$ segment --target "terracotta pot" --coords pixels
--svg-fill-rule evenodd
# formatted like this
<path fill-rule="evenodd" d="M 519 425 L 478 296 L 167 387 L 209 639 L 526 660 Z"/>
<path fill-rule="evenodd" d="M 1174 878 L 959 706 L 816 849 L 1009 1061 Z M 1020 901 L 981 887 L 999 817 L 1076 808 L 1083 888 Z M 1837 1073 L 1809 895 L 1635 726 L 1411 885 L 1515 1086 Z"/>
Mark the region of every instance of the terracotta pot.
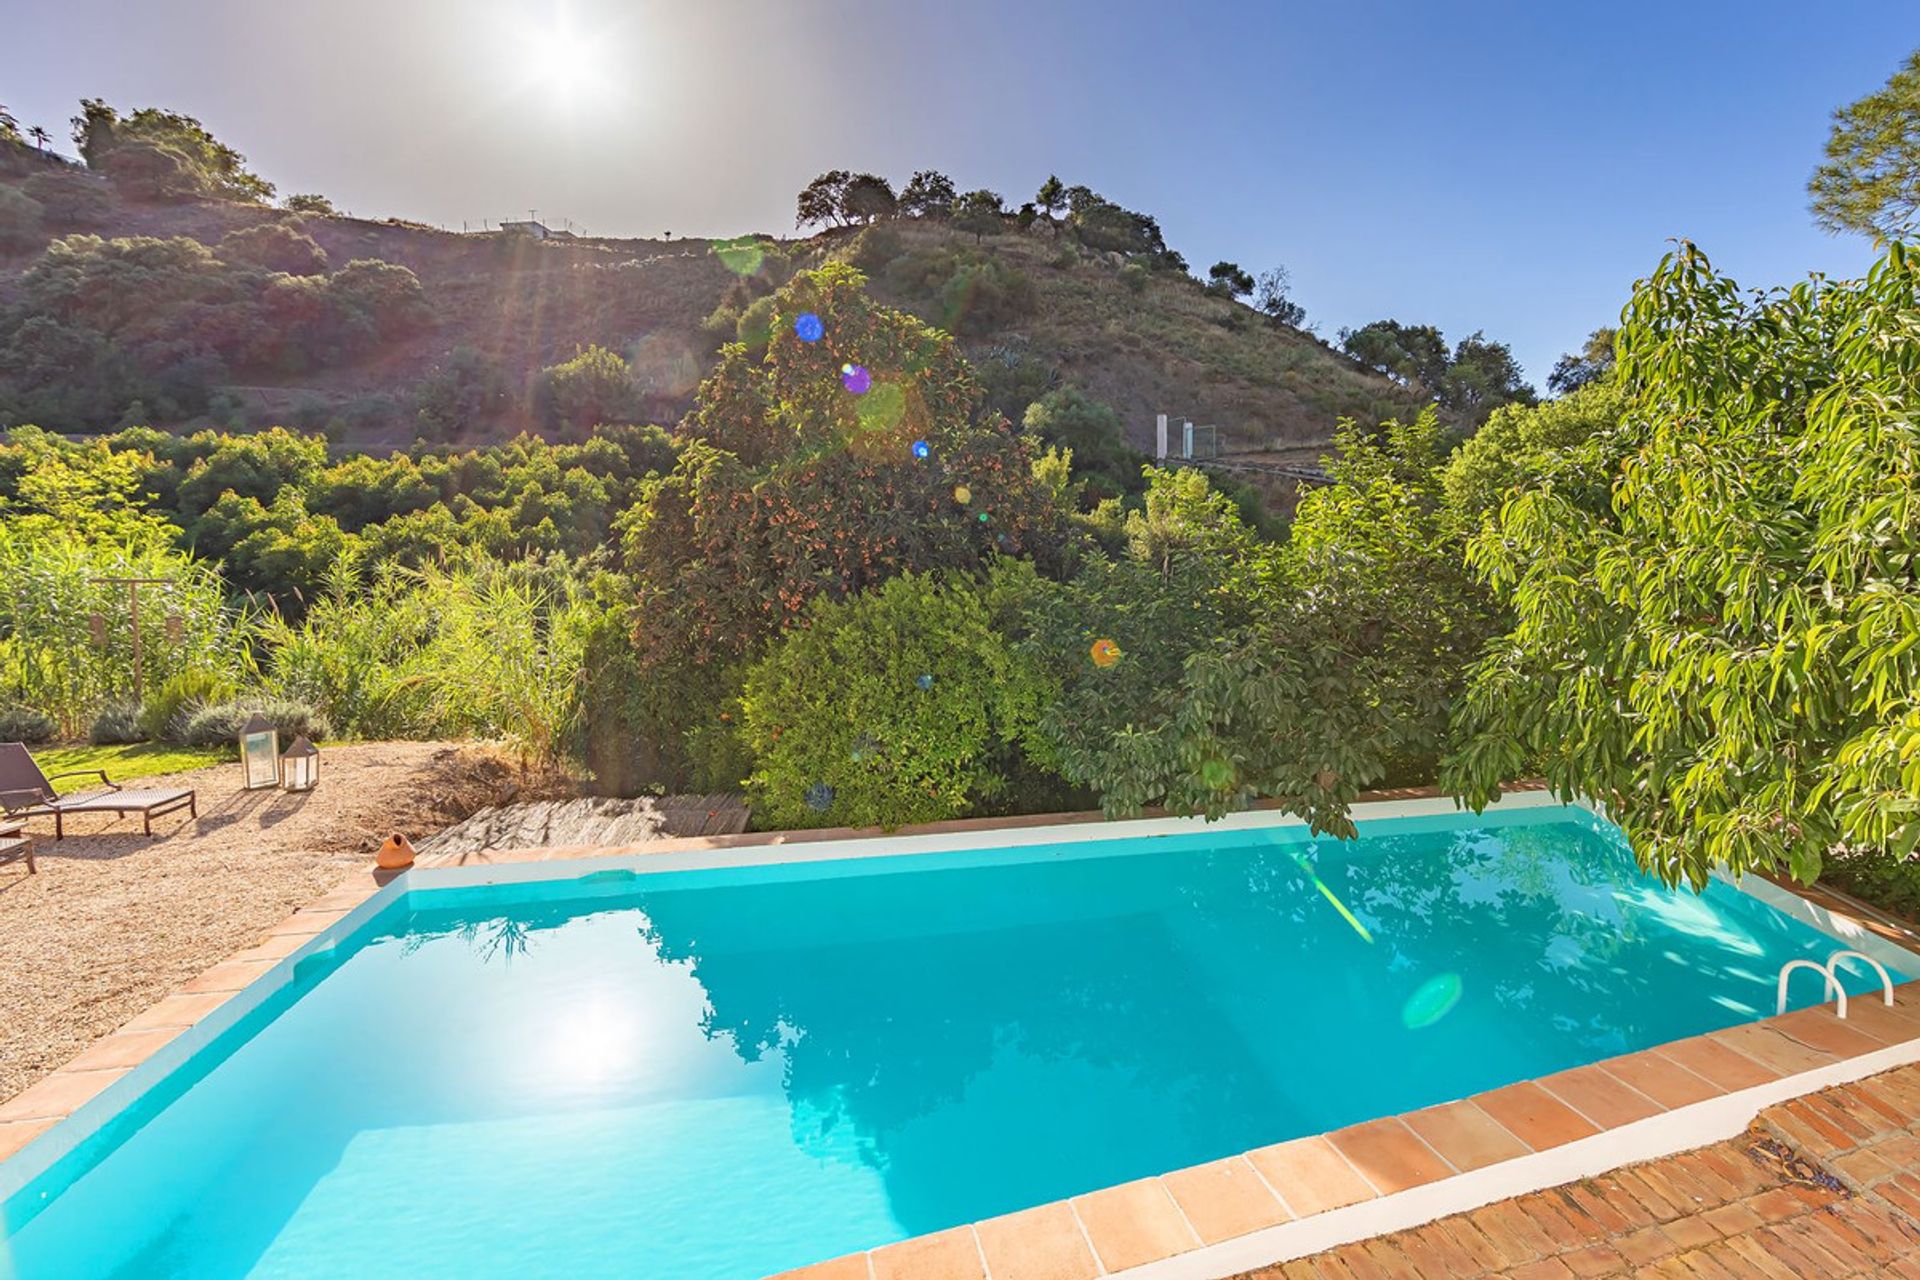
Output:
<path fill-rule="evenodd" d="M 401 833 L 395 832 L 388 836 L 381 846 L 376 856 L 376 865 L 382 869 L 401 869 L 414 864 L 416 852 L 408 837 Z"/>

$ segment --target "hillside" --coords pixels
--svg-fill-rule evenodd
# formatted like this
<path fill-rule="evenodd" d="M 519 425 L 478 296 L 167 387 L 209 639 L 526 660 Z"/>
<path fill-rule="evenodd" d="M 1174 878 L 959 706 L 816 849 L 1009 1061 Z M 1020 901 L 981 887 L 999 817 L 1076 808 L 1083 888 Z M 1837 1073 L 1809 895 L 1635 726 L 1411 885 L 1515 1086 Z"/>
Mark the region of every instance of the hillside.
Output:
<path fill-rule="evenodd" d="M 729 327 L 706 324 L 718 307 L 745 308 L 791 273 L 833 257 L 848 257 L 869 274 L 876 294 L 956 333 L 966 353 L 1002 388 L 994 403 L 1016 418 L 1027 401 L 1052 386 L 1073 385 L 1115 408 L 1135 446 L 1150 447 L 1156 411 L 1218 424 L 1230 448 L 1316 449 L 1341 415 L 1378 419 L 1407 409 L 1398 386 L 1296 329 L 1271 323 L 1245 305 L 1208 295 L 1185 273 L 1131 268 L 1123 255 L 1086 250 L 1047 218 L 1023 231 L 1011 218 L 978 237 L 939 220 L 899 218 L 862 230 L 842 228 L 805 240 L 765 240 L 768 266 L 742 279 L 705 240 L 588 239 L 540 242 L 511 233 L 458 234 L 395 220 L 381 222 L 214 199 L 131 200 L 123 186 L 56 161 L 20 158 L 0 175 L 0 215 L 30 191 L 41 194 L 31 225 L 0 240 L 0 305 L 21 305 L 23 279 L 59 236 L 188 238 L 212 249 L 234 230 L 279 223 L 313 238 L 335 271 L 354 260 L 375 259 L 407 268 L 417 277 L 425 303 L 424 321 L 351 352 L 310 355 L 299 369 L 223 364 L 207 411 L 168 419 L 143 402 L 138 409 L 165 426 L 326 425 L 338 443 L 355 449 L 406 445 L 415 435 L 414 397 L 422 381 L 466 348 L 497 373 L 504 392 L 479 419 L 463 419 L 459 439 L 479 443 L 542 427 L 533 390 L 538 371 L 593 343 L 618 351 L 632 363 L 643 416 L 669 424 L 682 416 Z M 43 421 L 61 431 L 107 424 Z M 47 195 L 48 171 L 60 173 L 58 199 Z"/>

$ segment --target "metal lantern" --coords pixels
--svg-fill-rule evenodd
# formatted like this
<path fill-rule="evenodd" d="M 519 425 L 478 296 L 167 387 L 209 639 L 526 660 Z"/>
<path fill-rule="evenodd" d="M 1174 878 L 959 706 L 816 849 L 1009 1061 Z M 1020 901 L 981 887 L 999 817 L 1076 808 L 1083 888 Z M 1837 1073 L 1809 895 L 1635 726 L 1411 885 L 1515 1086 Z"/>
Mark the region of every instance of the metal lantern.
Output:
<path fill-rule="evenodd" d="M 312 790 L 318 782 L 318 752 L 305 735 L 297 737 L 280 759 L 280 784 L 288 792 L 303 792 Z"/>
<path fill-rule="evenodd" d="M 238 738 L 241 761 L 245 776 L 245 789 L 251 790 L 272 788 L 279 784 L 280 779 L 277 729 L 261 715 L 254 712 L 240 728 Z"/>

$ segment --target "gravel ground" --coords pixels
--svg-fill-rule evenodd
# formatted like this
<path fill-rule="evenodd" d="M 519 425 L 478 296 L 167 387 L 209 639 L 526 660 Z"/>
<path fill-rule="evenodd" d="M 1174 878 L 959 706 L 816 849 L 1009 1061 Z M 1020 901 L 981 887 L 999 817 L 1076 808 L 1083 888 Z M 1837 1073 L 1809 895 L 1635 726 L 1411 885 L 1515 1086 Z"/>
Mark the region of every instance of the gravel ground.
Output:
<path fill-rule="evenodd" d="M 210 965 L 250 943 L 300 905 L 328 891 L 354 866 L 363 865 L 390 829 L 419 838 L 487 805 L 549 796 L 561 788 L 556 779 L 527 776 L 510 760 L 484 747 L 406 742 L 323 747 L 319 786 L 306 795 L 242 790 L 238 763 L 167 776 L 163 784 L 195 787 L 198 793 L 198 820 L 181 813 L 156 819 L 153 840 L 141 836 L 138 816 L 86 815 L 67 820 L 68 838 L 55 844 L 50 818 L 32 821 L 39 872 L 29 877 L 22 861 L 0 869 L 0 1100 L 8 1099 Z"/>

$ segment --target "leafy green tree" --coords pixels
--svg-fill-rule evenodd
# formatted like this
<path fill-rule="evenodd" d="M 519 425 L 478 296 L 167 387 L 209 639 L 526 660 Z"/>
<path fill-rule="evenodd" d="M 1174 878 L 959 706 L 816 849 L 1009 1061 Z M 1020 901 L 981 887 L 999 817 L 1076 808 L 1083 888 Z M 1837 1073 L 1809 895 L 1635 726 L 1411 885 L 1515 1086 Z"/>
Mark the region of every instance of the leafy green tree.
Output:
<path fill-rule="evenodd" d="M 1548 379 L 1548 386 L 1554 393 L 1564 395 L 1602 379 L 1610 373 L 1615 363 L 1614 348 L 1615 330 L 1609 326 L 1592 331 L 1580 352 L 1566 354 L 1560 357 Z"/>
<path fill-rule="evenodd" d="M 173 196 L 200 194 L 262 204 L 271 198 L 275 187 L 247 169 L 244 155 L 215 139 L 197 119 L 156 108 L 142 108 L 125 117 L 99 99 L 86 99 L 81 103 L 82 113 L 73 119 L 74 139 L 87 165 L 116 176 L 116 151 L 138 152 L 150 158 L 141 162 L 144 177 L 160 159 L 167 162 L 178 176 L 164 193 Z"/>
<path fill-rule="evenodd" d="M 1920 225 L 1920 50 L 1915 50 L 1882 88 L 1835 112 L 1832 130 L 1826 145 L 1826 160 L 1815 170 L 1808 187 L 1815 220 L 1828 231 L 1864 233 L 1885 241 L 1909 238 Z"/>
<path fill-rule="evenodd" d="M 845 196 L 853 175 L 844 170 L 832 170 L 815 178 L 798 194 L 796 226 L 801 227 L 829 225 L 837 226 L 846 223 Z"/>
<path fill-rule="evenodd" d="M 297 193 L 286 196 L 282 201 L 282 207 L 292 212 L 323 216 L 334 216 L 337 211 L 329 198 L 321 194 L 309 193 Z"/>
<path fill-rule="evenodd" d="M 1596 517 L 1606 517 L 1611 505 L 1611 480 L 1628 442 L 1620 426 L 1630 403 L 1625 390 L 1610 380 L 1589 383 L 1557 399 L 1534 405 L 1512 403 L 1495 409 L 1486 423 L 1464 441 L 1444 466 L 1443 483 L 1447 504 L 1466 529 L 1478 529 L 1484 518 L 1497 515 L 1504 500 L 1523 490 L 1552 486 L 1564 499 Z"/>
<path fill-rule="evenodd" d="M 226 263 L 297 275 L 312 275 L 324 273 L 329 265 L 326 253 L 312 237 L 292 226 L 275 222 L 265 222 L 231 231 L 221 238 L 216 250 L 217 256 Z"/>
<path fill-rule="evenodd" d="M 976 567 L 997 553 L 1057 556 L 1066 516 L 1031 477 L 1032 446 L 1001 423 L 980 419 L 978 389 L 950 337 L 868 298 L 860 272 L 836 263 L 798 276 L 777 294 L 772 340 L 762 354 L 730 344 L 680 430 L 689 443 L 672 472 L 648 483 L 625 528 L 626 569 L 637 583 L 642 656 L 649 662 L 724 666 L 802 616 L 815 595 L 851 595 L 904 571 Z M 825 337 L 805 343 L 794 332 L 794 318 L 809 311 L 821 318 Z M 866 391 L 854 395 L 843 380 L 843 370 L 857 365 L 867 376 Z"/>
<path fill-rule="evenodd" d="M 1041 690 L 994 623 L 980 589 L 964 579 L 948 583 L 927 575 L 903 574 L 856 598 L 816 601 L 804 626 L 785 633 L 747 673 L 740 700 L 744 734 L 756 760 L 749 786 L 757 814 L 770 826 L 897 826 L 964 816 L 1005 788 L 1005 759 L 1018 756 L 1018 742 L 1031 728 Z"/>
<path fill-rule="evenodd" d="M 1339 336 L 1343 352 L 1360 363 L 1409 385 L 1415 385 L 1436 395 L 1443 384 L 1449 365 L 1449 352 L 1440 331 L 1431 325 L 1404 325 L 1391 318 L 1370 323 L 1356 330 L 1343 330 Z"/>
<path fill-rule="evenodd" d="M 1026 430 L 1048 443 L 1071 450 L 1077 476 L 1089 482 L 1087 497 L 1096 500 L 1141 490 L 1141 470 L 1148 458 L 1128 445 L 1123 422 L 1111 407 L 1069 385 L 1048 391 L 1026 409 L 1023 422 Z"/>
<path fill-rule="evenodd" d="M 1066 190 L 1057 175 L 1051 175 L 1041 184 L 1033 203 L 1052 220 L 1066 205 Z"/>
<path fill-rule="evenodd" d="M 847 221 L 869 223 L 894 216 L 898 212 L 899 203 L 891 185 L 884 177 L 868 173 L 860 173 L 849 178 L 841 195 L 841 210 Z"/>
<path fill-rule="evenodd" d="M 1464 420 L 1475 425 L 1483 421 L 1495 408 L 1508 403 L 1533 403 L 1537 397 L 1532 387 L 1527 383 L 1508 345 L 1486 338 L 1483 332 L 1477 331 L 1457 343 L 1438 388 L 1438 402 Z"/>
<path fill-rule="evenodd" d="M 435 441 L 449 441 L 469 429 L 485 427 L 510 409 L 511 397 L 504 378 L 497 366 L 478 350 L 465 346 L 454 349 L 444 364 L 431 371 L 415 389 L 413 399 L 417 429 L 421 437 Z"/>
<path fill-rule="evenodd" d="M 1920 844 L 1920 597 L 1913 571 L 1920 545 L 1912 518 L 1920 369 L 1910 357 L 1912 318 L 1920 308 L 1920 274 L 1898 244 L 1859 282 L 1810 281 L 1768 294 L 1746 295 L 1685 244 L 1636 290 L 1617 343 L 1634 446 L 1614 477 L 1611 510 L 1599 516 L 1546 485 L 1517 495 L 1471 546 L 1471 562 L 1515 613 L 1515 626 L 1474 668 L 1447 781 L 1472 804 L 1490 801 L 1500 781 L 1537 770 L 1560 795 L 1595 798 L 1626 831 L 1642 864 L 1671 881 L 1704 884 L 1711 869 L 1783 871 L 1810 881 L 1838 845 L 1904 856 Z"/>
<path fill-rule="evenodd" d="M 1252 294 L 1255 288 L 1255 279 L 1237 264 L 1223 260 L 1214 264 L 1210 269 L 1206 288 L 1208 292 L 1220 297 L 1232 299 Z"/>
<path fill-rule="evenodd" d="M 957 200 L 957 191 L 951 179 L 943 173 L 931 170 L 922 170 L 914 173 L 900 195 L 898 205 L 900 212 L 915 217 L 944 218 L 950 215 Z"/>
<path fill-rule="evenodd" d="M 583 430 L 597 424 L 631 421 L 638 413 L 637 396 L 628 363 L 620 355 L 596 344 L 577 351 L 573 359 L 542 369 L 535 385 L 535 404 L 543 419 L 551 426 Z"/>
<path fill-rule="evenodd" d="M 954 224 L 957 228 L 975 234 L 976 244 L 987 234 L 1003 230 L 1005 218 L 1004 201 L 999 194 L 982 188 L 962 195 L 955 204 Z"/>

